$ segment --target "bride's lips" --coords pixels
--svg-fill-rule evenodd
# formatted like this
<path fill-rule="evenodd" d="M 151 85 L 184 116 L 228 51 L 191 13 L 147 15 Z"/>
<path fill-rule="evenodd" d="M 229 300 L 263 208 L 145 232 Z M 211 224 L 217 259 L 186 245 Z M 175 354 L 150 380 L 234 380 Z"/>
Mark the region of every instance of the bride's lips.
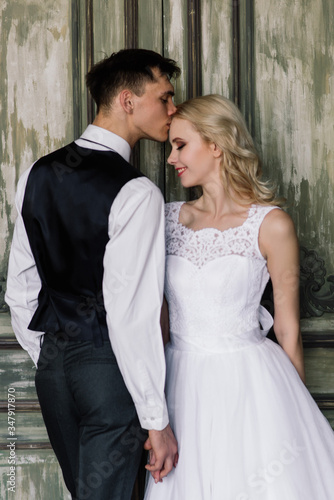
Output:
<path fill-rule="evenodd" d="M 187 168 L 188 167 L 184 167 L 180 168 L 176 168 L 177 174 L 179 178 L 184 172 Z"/>

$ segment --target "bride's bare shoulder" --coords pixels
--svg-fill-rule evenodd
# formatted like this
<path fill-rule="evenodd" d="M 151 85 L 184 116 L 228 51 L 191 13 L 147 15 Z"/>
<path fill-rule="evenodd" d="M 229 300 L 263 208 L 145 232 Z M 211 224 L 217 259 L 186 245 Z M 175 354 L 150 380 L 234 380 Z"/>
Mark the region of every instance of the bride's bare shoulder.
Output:
<path fill-rule="evenodd" d="M 183 203 L 180 210 L 179 219 L 182 224 L 187 225 L 187 226 L 191 224 L 195 218 L 197 209 L 196 207 L 197 203 L 196 204 L 197 200 L 193 200 L 195 201 L 190 201 Z"/>

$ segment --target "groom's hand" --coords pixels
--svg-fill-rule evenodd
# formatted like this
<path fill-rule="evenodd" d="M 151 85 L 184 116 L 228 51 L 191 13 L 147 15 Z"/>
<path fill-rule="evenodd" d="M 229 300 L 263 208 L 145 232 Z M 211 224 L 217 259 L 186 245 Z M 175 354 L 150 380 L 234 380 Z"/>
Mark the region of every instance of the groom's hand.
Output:
<path fill-rule="evenodd" d="M 149 451 L 149 463 L 145 467 L 152 475 L 156 483 L 160 481 L 176 466 L 178 459 L 178 452 L 176 440 L 169 424 L 166 428 L 161 431 L 151 430 L 149 432 L 149 437 L 145 443 L 144 448 Z"/>

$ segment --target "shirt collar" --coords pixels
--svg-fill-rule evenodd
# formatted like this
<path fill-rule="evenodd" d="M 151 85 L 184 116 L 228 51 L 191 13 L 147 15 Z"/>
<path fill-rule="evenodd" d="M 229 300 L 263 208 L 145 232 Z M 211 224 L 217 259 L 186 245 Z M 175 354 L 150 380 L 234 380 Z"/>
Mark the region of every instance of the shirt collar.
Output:
<path fill-rule="evenodd" d="M 129 162 L 131 153 L 131 149 L 129 145 L 126 140 L 110 131 L 106 129 L 90 124 L 83 133 L 80 138 L 76 142 L 79 146 L 94 149 L 102 150 L 106 150 L 111 149 L 121 155 L 125 160 Z"/>

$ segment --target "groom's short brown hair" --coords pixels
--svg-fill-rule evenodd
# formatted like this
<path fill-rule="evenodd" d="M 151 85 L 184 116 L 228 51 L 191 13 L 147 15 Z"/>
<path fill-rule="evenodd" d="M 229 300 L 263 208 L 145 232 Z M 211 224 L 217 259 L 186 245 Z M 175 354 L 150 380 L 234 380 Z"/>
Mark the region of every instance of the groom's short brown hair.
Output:
<path fill-rule="evenodd" d="M 144 85 L 148 82 L 155 82 L 155 77 L 152 71 L 153 67 L 159 69 L 161 74 L 166 75 L 169 79 L 180 74 L 180 69 L 174 60 L 164 57 L 154 51 L 143 49 L 124 49 L 115 53 L 96 64 L 92 68 L 86 75 L 86 84 L 97 106 L 97 112 L 102 108 L 108 109 L 118 92 L 123 89 L 127 88 L 139 96 L 143 94 L 144 90 Z"/>

